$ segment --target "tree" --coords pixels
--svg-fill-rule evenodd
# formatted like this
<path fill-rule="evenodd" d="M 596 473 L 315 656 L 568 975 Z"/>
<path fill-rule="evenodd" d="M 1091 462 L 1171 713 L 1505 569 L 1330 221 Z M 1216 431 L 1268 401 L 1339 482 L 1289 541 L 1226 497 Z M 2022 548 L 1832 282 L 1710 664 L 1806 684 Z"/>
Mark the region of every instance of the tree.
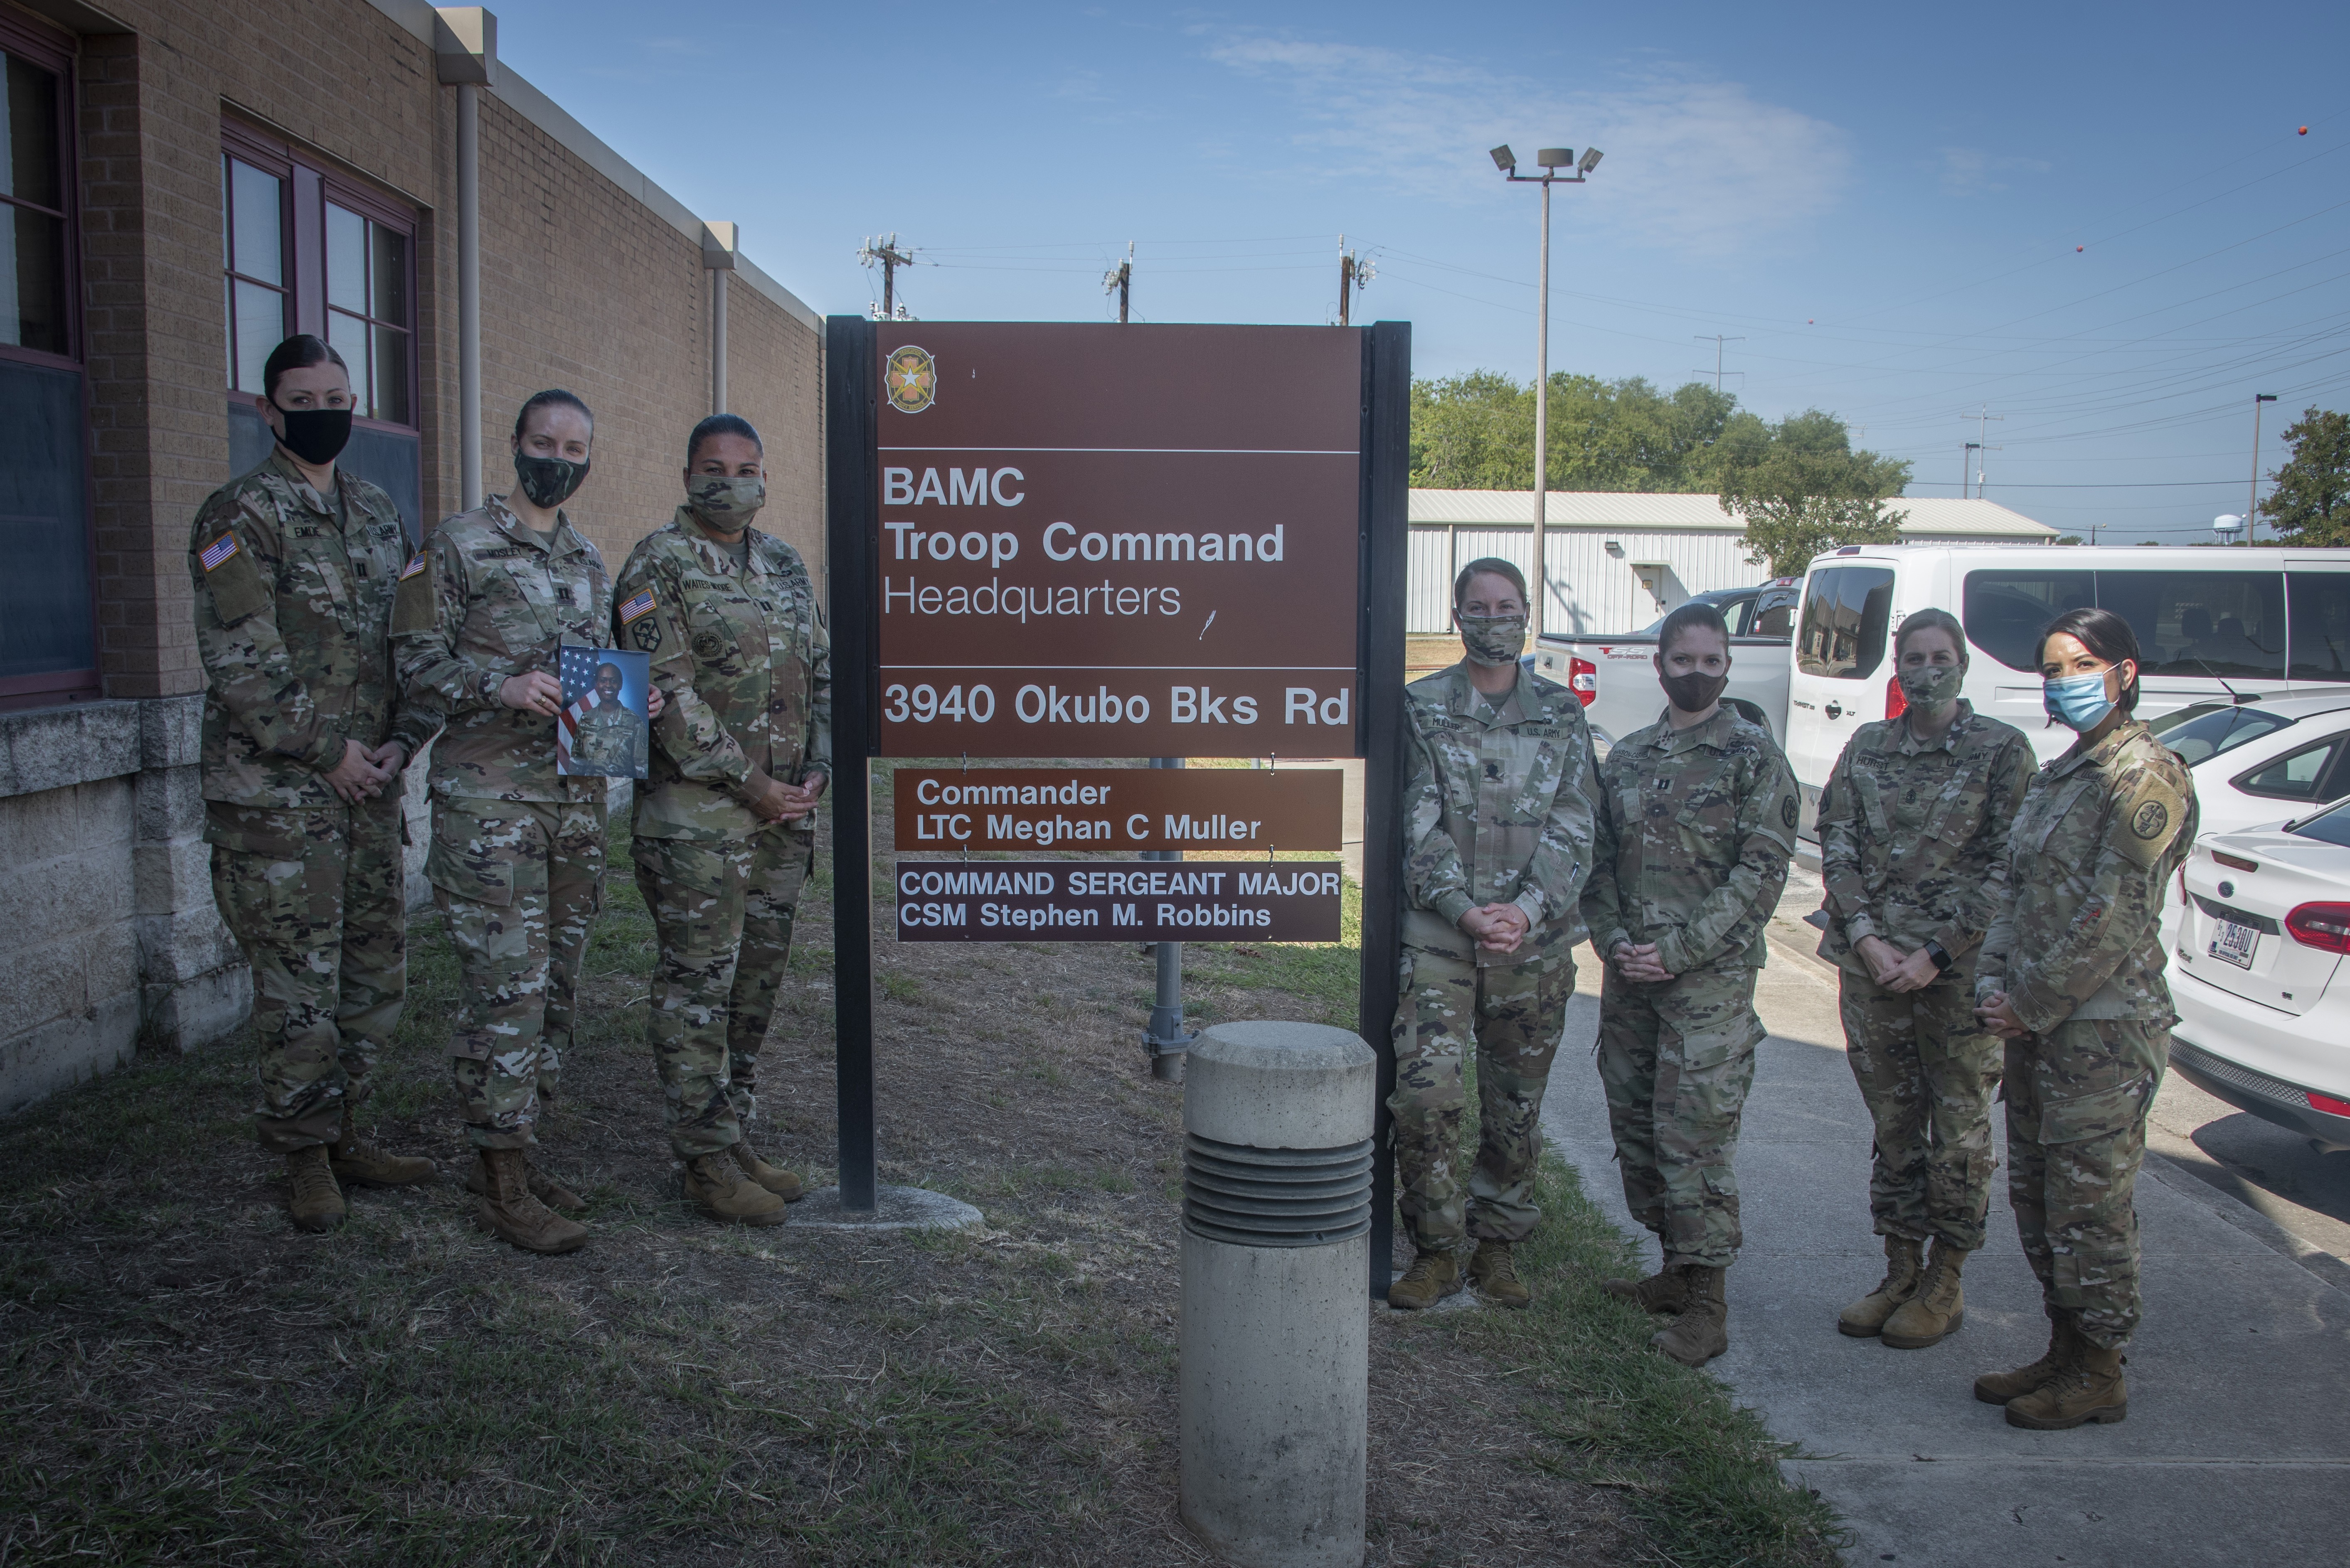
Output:
<path fill-rule="evenodd" d="M 2334 546 L 2350 545 L 2350 415 L 2311 408 L 2282 437 L 2293 452 L 2284 464 L 2269 474 L 2274 487 L 2257 509 L 2275 528 L 2274 543 L 2300 546 Z"/>
<path fill-rule="evenodd" d="M 1640 377 L 1610 381 L 1556 371 L 1550 379 L 1548 487 L 1556 490 L 1688 493 L 1711 489 L 1714 472 L 1713 447 L 1737 415 L 1735 398 L 1692 381 L 1668 396 Z M 1534 387 L 1494 371 L 1414 383 L 1410 483 L 1420 488 L 1531 490 L 1534 483 Z"/>
<path fill-rule="evenodd" d="M 1767 565 L 1773 576 L 1799 576 L 1815 555 L 1847 545 L 1898 542 L 1898 525 L 1908 514 L 1886 509 L 1883 502 L 1901 493 L 1910 479 L 1910 463 L 1851 448 L 1845 423 L 1834 415 L 1814 410 L 1786 417 L 1774 428 L 1746 415 L 1751 426 L 1733 421 L 1721 444 L 1719 493 L 1721 509 L 1744 522 L 1750 561 Z"/>
<path fill-rule="evenodd" d="M 2056 545 L 2080 545 L 2085 543 L 2084 536 L 2074 534 L 2066 534 L 2051 542 Z"/>

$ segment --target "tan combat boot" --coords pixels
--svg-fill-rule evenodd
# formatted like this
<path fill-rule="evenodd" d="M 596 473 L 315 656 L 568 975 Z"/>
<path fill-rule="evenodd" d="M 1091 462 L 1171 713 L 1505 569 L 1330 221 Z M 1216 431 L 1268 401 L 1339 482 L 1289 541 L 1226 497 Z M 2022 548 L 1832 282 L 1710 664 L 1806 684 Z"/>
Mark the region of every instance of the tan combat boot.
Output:
<path fill-rule="evenodd" d="M 1727 1350 L 1726 1269 L 1690 1263 L 1681 1267 L 1687 1282 L 1685 1306 L 1670 1324 L 1651 1337 L 1650 1344 L 1675 1360 L 1690 1366 L 1700 1366 Z"/>
<path fill-rule="evenodd" d="M 2121 1368 L 2125 1358 L 2119 1350 L 2101 1347 L 2084 1341 L 2070 1364 L 2034 1391 L 2012 1399 L 2005 1407 L 2009 1425 L 2036 1430 L 2065 1430 L 2088 1422 L 2109 1424 L 2121 1422 L 2126 1416 L 2126 1389 Z"/>
<path fill-rule="evenodd" d="M 1461 1275 L 1456 1258 L 1450 1250 L 1422 1251 L 1417 1256 L 1403 1276 L 1392 1282 L 1387 1297 L 1390 1308 L 1415 1311 L 1432 1307 L 1439 1300 L 1457 1293 L 1461 1288 Z"/>
<path fill-rule="evenodd" d="M 1922 1242 L 1914 1239 L 1888 1234 L 1882 1239 L 1887 1264 L 1887 1273 L 1873 1292 L 1844 1309 L 1838 1319 L 1839 1333 L 1856 1337 L 1877 1336 L 1892 1315 L 1916 1293 L 1922 1272 Z"/>
<path fill-rule="evenodd" d="M 396 1156 L 359 1137 L 346 1120 L 338 1140 L 328 1147 L 332 1172 L 339 1182 L 379 1188 L 410 1187 L 430 1180 L 436 1173 L 432 1161 L 422 1158 Z"/>
<path fill-rule="evenodd" d="M 1937 1237 L 1925 1272 L 1911 1298 L 1900 1305 L 1883 1324 L 1881 1336 L 1883 1344 L 1898 1349 L 1917 1349 L 1932 1345 L 1963 1325 L 1964 1303 L 1961 1273 L 1967 1252 Z"/>
<path fill-rule="evenodd" d="M 484 1189 L 475 1218 L 480 1227 L 524 1250 L 541 1254 L 563 1254 L 577 1250 L 590 1236 L 586 1227 L 555 1213 L 529 1191 L 525 1155 L 521 1149 L 494 1148 L 479 1151 Z"/>
<path fill-rule="evenodd" d="M 1687 1278 L 1679 1266 L 1661 1265 L 1657 1273 L 1637 1281 L 1614 1277 L 1603 1282 L 1602 1290 L 1611 1296 L 1635 1303 L 1648 1313 L 1678 1315 L 1687 1305 Z"/>
<path fill-rule="evenodd" d="M 1482 1294 L 1497 1304 L 1520 1310 L 1529 1305 L 1532 1293 L 1516 1273 L 1512 1243 L 1489 1239 L 1481 1241 L 1468 1266 L 1468 1276 Z"/>
<path fill-rule="evenodd" d="M 744 1175 L 768 1191 L 783 1199 L 786 1203 L 796 1202 L 804 1196 L 803 1185 L 796 1175 L 786 1169 L 767 1164 L 753 1152 L 745 1142 L 738 1140 L 731 1148 L 731 1156 Z"/>
<path fill-rule="evenodd" d="M 527 1191 L 548 1208 L 578 1212 L 586 1210 L 587 1202 L 550 1177 L 524 1151 Z M 467 1190 L 478 1196 L 486 1196 L 487 1189 L 481 1163 L 476 1162 L 467 1170 L 464 1184 Z"/>
<path fill-rule="evenodd" d="M 348 1210 L 329 1163 L 327 1148 L 315 1145 L 290 1152 L 286 1158 L 289 1190 L 288 1211 L 296 1228 L 312 1233 L 336 1230 L 345 1220 Z"/>
<path fill-rule="evenodd" d="M 2037 1361 L 2011 1371 L 1981 1375 L 1972 1385 L 1975 1399 L 2000 1406 L 2033 1392 L 2061 1374 L 2076 1358 L 2083 1343 L 2068 1314 L 2060 1312 L 2052 1315 L 2050 1346 Z"/>
<path fill-rule="evenodd" d="M 788 1216 L 785 1200 L 747 1177 L 726 1152 L 698 1155 L 687 1162 L 683 1183 L 685 1197 L 719 1220 L 762 1226 L 783 1224 Z"/>

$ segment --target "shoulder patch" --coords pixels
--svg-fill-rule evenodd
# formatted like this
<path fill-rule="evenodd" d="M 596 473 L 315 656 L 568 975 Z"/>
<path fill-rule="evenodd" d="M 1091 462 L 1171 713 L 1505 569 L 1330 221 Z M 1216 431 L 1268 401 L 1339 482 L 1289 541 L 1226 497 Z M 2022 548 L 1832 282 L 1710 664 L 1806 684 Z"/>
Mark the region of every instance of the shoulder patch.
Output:
<path fill-rule="evenodd" d="M 1800 814 L 1795 796 L 1788 795 L 1782 798 L 1780 816 L 1783 827 L 1791 831 L 1796 828 Z"/>
<path fill-rule="evenodd" d="M 649 587 L 641 591 L 619 606 L 616 611 L 618 621 L 625 627 L 655 608 L 655 596 Z"/>
<path fill-rule="evenodd" d="M 200 552 L 199 558 L 203 569 L 209 574 L 217 570 L 239 553 L 239 545 L 233 533 L 224 533 Z"/>
<path fill-rule="evenodd" d="M 2183 825 L 2187 815 L 2183 801 L 2168 781 L 2157 776 L 2143 776 L 2125 799 L 2117 805 L 2112 838 L 2115 848 L 2126 858 L 2140 867 L 2151 867 L 2163 858 Z"/>
<path fill-rule="evenodd" d="M 428 551 L 420 548 L 399 574 L 399 580 L 404 581 L 425 571 L 428 565 Z"/>

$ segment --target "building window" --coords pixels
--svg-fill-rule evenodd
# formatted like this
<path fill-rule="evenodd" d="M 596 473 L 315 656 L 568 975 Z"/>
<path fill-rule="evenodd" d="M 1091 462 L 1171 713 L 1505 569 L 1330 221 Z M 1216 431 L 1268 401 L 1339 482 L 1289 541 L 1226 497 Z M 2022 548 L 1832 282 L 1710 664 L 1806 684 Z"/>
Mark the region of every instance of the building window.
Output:
<path fill-rule="evenodd" d="M 286 212 L 288 181 L 232 155 L 224 155 L 224 250 L 228 354 L 228 384 L 232 390 L 258 393 L 264 389 L 263 369 L 269 353 L 289 334 L 290 298 Z"/>
<path fill-rule="evenodd" d="M 93 560 L 90 548 L 85 382 L 79 343 L 69 40 L 52 37 L 10 10 L 0 9 L 0 707 L 40 705 L 96 694 L 98 688 Z"/>
<path fill-rule="evenodd" d="M 70 353 L 67 201 L 61 129 L 62 86 L 58 75 L 11 53 L 5 57 L 5 113 L 0 113 L 0 344 L 64 356 Z"/>
<path fill-rule="evenodd" d="M 348 365 L 354 396 L 354 430 L 338 465 L 384 488 L 399 506 L 413 537 L 421 533 L 421 482 L 415 266 L 419 214 L 292 147 L 231 120 L 223 131 L 224 304 L 226 326 L 231 478 L 265 462 L 274 443 L 253 397 L 264 390 L 263 367 L 276 344 L 296 331 L 323 337 Z"/>
<path fill-rule="evenodd" d="M 326 272 L 328 330 L 326 338 L 349 364 L 359 416 L 411 425 L 409 370 L 411 355 L 409 237 L 330 200 L 326 205 Z"/>

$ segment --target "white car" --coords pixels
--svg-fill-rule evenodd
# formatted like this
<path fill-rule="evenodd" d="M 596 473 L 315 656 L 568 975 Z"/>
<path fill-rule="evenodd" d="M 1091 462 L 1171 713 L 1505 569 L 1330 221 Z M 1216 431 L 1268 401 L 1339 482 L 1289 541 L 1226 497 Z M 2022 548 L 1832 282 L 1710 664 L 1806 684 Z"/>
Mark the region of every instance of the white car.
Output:
<path fill-rule="evenodd" d="M 2201 836 L 2234 832 L 2268 825 L 2350 794 L 2350 691 L 2249 700 L 2241 703 L 2206 701 L 2166 713 L 2150 722 L 2154 735 L 2189 764 L 2195 784 Z"/>
<path fill-rule="evenodd" d="M 2169 981 L 2180 1020 L 2174 1031 L 2170 1064 L 2199 1088 L 2240 1108 L 2306 1137 L 2324 1149 L 2350 1148 L 2350 976 L 2342 961 L 2350 953 L 2350 800 L 2308 816 L 2267 828 L 2200 836 L 2177 880 L 2179 909 Z"/>

